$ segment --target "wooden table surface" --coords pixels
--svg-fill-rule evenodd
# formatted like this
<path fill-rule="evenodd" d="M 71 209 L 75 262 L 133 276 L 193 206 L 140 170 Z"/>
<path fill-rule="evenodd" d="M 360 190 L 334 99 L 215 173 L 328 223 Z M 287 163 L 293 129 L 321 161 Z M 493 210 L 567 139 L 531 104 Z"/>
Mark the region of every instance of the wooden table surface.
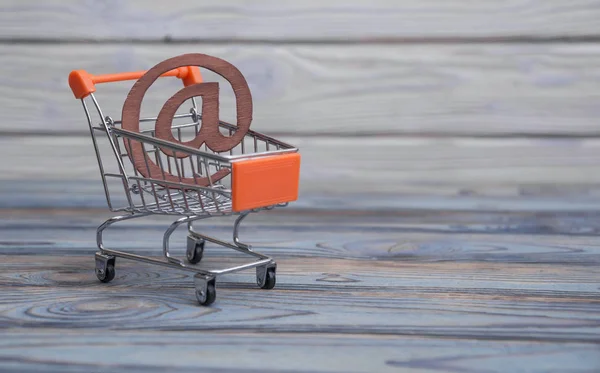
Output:
<path fill-rule="evenodd" d="M 600 233 L 600 8 L 598 0 L 369 0 L 248 1 L 244 0 L 104 0 L 5 0 L 0 2 L 0 325 L 0 372 L 333 372 L 521 372 L 600 373 Z M 300 147 L 302 158 L 300 200 L 287 208 L 250 217 L 242 230 L 243 238 L 278 261 L 278 285 L 270 292 L 255 288 L 253 271 L 227 276 L 217 283 L 218 301 L 209 309 L 197 306 L 189 273 L 118 259 L 116 279 L 109 284 L 99 283 L 94 274 L 95 228 L 109 216 L 83 111 L 69 89 L 67 78 L 71 70 L 84 69 L 94 74 L 143 70 L 181 53 L 206 53 L 232 62 L 246 77 L 255 102 L 252 128 Z M 119 226 L 107 234 L 107 244 L 145 255 L 160 255 L 161 235 L 169 220 L 149 218 Z M 105 114 L 118 118 L 131 83 L 103 84 L 96 92 Z M 150 89 L 142 107 L 143 115 L 157 115 L 164 102 L 182 87 L 176 79 L 163 79 Z M 235 121 L 234 92 L 221 79 L 220 113 L 225 121 Z M 232 221 L 208 220 L 199 225 L 204 233 L 229 239 Z M 205 265 L 227 265 L 239 259 L 209 245 Z M 185 231 L 176 232 L 173 246 L 183 253 Z"/>
<path fill-rule="evenodd" d="M 595 229 L 584 229 L 600 223 L 598 214 L 574 213 L 419 211 L 401 213 L 299 210 L 289 209 L 252 215 L 241 233 L 253 246 L 278 260 L 278 284 L 274 290 L 259 290 L 253 283 L 253 271 L 225 276 L 217 282 L 218 299 L 209 309 L 196 305 L 192 276 L 186 272 L 118 259 L 116 280 L 106 285 L 99 282 L 93 273 L 95 228 L 109 214 L 96 209 L 5 210 L 0 225 L 2 232 L 0 271 L 0 370 L 51 372 L 109 370 L 113 372 L 161 371 L 175 368 L 182 373 L 206 368 L 231 372 L 287 371 L 300 372 L 533 372 L 598 372 L 600 366 L 600 242 Z M 169 220 L 151 217 L 117 227 L 107 233 L 107 244 L 143 255 L 160 255 L 160 237 Z M 206 246 L 206 266 L 216 266 L 234 263 L 238 257 L 221 248 Z M 230 237 L 230 218 L 204 222 L 197 229 L 224 238 Z M 183 253 L 185 229 L 175 233 L 172 246 Z"/>

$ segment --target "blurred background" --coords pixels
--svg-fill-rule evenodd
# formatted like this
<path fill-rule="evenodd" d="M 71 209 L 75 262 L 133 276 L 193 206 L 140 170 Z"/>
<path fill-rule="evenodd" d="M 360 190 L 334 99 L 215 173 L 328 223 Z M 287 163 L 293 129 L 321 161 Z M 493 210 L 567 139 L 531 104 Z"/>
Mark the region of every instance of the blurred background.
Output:
<path fill-rule="evenodd" d="M 105 202 L 87 126 L 81 105 L 72 95 L 66 80 L 70 71 L 78 68 L 97 74 L 148 69 L 163 60 L 183 53 L 203 53 L 220 57 L 236 65 L 247 78 L 255 100 L 252 129 L 269 134 L 300 147 L 303 158 L 300 199 L 295 208 L 355 209 L 444 208 L 472 209 L 598 209 L 600 125 L 600 0 L 404 0 L 254 1 L 62 0 L 36 1 L 0 1 L 0 141 L 4 162 L 0 163 L 0 207 L 69 208 L 105 208 Z M 132 82 L 98 86 L 98 96 L 107 114 L 117 118 Z M 166 99 L 181 88 L 176 78 L 158 82 L 143 104 L 157 113 Z M 232 92 L 222 84 L 221 112 L 223 120 L 235 119 Z"/>

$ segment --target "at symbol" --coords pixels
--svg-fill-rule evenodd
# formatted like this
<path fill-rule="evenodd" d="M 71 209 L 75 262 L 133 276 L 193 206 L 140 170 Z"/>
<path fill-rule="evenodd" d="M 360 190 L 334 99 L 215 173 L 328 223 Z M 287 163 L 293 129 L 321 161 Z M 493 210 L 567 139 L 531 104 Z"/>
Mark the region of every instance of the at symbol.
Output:
<path fill-rule="evenodd" d="M 142 100 L 149 87 L 164 73 L 177 68 L 187 66 L 196 66 L 205 68 L 219 74 L 231 84 L 236 99 L 237 129 L 231 136 L 224 136 L 219 130 L 219 90 L 218 83 L 198 83 L 186 87 L 176 93 L 166 101 L 158 115 L 155 127 L 155 136 L 161 139 L 197 148 L 205 144 L 213 151 L 220 152 L 231 150 L 241 142 L 249 129 L 252 119 L 252 100 L 249 88 L 245 79 L 239 70 L 228 62 L 218 58 L 202 54 L 186 54 L 165 60 L 149 70 L 134 84 L 125 101 L 122 113 L 122 128 L 134 132 L 140 132 L 139 123 Z M 208 186 L 210 182 L 208 177 L 180 177 L 169 173 L 158 166 L 145 152 L 142 144 L 132 139 L 131 143 L 125 141 L 126 150 L 136 169 L 145 177 L 173 182 Z M 173 117 L 180 105 L 188 99 L 197 96 L 202 96 L 202 126 L 196 137 L 189 141 L 181 142 L 175 139 L 171 131 Z M 222 169 L 209 177 L 214 182 L 220 180 L 230 172 L 226 169 Z M 187 157 L 184 153 L 171 151 L 163 148 L 162 152 L 170 156 L 180 158 Z"/>

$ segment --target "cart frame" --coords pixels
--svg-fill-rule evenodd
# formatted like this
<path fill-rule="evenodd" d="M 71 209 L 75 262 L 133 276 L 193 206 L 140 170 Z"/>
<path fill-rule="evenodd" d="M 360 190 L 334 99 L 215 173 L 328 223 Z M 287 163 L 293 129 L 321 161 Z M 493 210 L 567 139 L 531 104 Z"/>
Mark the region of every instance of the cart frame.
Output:
<path fill-rule="evenodd" d="M 249 129 L 239 145 L 225 153 L 215 153 L 206 146 L 197 149 L 154 137 L 154 130 L 150 129 L 133 132 L 119 128 L 121 121 L 105 115 L 94 93 L 90 93 L 80 98 L 87 119 L 109 210 L 122 213 L 108 219 L 98 227 L 96 236 L 98 251 L 95 255 L 95 273 L 101 282 L 110 282 L 115 276 L 116 257 L 193 272 L 196 297 L 200 305 L 210 305 L 216 299 L 216 278 L 221 275 L 256 268 L 256 284 L 263 289 L 272 289 L 276 282 L 276 262 L 270 257 L 254 251 L 251 245 L 242 242 L 239 237 L 239 226 L 249 214 L 287 205 L 293 198 L 288 197 L 281 201 L 239 211 L 232 200 L 233 181 L 236 164 L 251 160 L 270 162 L 298 152 L 298 148 Z M 103 240 L 103 232 L 114 224 L 133 219 L 145 217 L 151 215 L 171 215 L 180 216 L 165 231 L 162 241 L 162 258 L 144 256 L 105 247 Z M 246 254 L 256 260 L 244 264 L 221 269 L 206 269 L 197 265 L 203 257 L 205 241 Z M 193 229 L 192 222 L 212 217 L 237 215 L 233 228 L 233 241 L 228 242 L 202 234 Z M 143 175 L 134 165 L 135 161 L 123 148 L 134 143 L 140 144 L 149 156 L 145 161 L 148 166 L 148 158 L 160 167 L 163 177 L 167 172 L 177 175 L 179 182 L 168 181 L 165 177 L 158 179 Z M 174 115 L 175 120 L 192 120 L 188 123 L 172 126 L 180 142 L 185 131 L 198 134 L 202 125 L 202 117 L 197 111 L 196 98 L 191 98 L 192 107 L 188 113 Z M 186 262 L 170 253 L 169 241 L 172 234 L 181 224 L 187 224 Z M 96 82 L 101 83 L 139 78 L 145 71 L 115 76 L 111 80 L 105 76 L 89 76 Z M 127 202 L 119 207 L 109 184 L 116 179 L 122 187 Z M 236 132 L 237 126 L 219 120 L 220 131 L 231 135 Z M 183 182 L 187 174 L 188 179 L 192 175 L 194 179 L 201 176 L 208 179 L 208 185 L 200 185 Z M 116 162 L 107 163 L 103 156 L 108 147 Z M 101 147 L 98 134 L 104 134 L 109 143 Z M 157 121 L 156 117 L 140 118 L 140 123 Z M 292 166 L 292 171 L 299 167 L 299 154 L 298 158 Z M 93 111 L 97 113 L 99 119 L 95 121 Z M 178 76 L 169 72 L 166 76 Z M 95 110 L 89 108 L 90 101 Z"/>

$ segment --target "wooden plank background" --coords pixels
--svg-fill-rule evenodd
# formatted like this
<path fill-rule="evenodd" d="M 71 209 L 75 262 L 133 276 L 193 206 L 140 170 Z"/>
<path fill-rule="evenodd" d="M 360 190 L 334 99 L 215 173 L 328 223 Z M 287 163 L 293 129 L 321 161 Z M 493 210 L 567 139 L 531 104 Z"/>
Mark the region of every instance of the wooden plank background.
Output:
<path fill-rule="evenodd" d="M 351 0 L 259 1 L 229 0 L 217 2 L 184 0 L 170 2 L 135 0 L 125 1 L 48 0 L 42 4 L 33 0 L 8 0 L 0 4 L 0 33 L 5 39 L 102 40 L 164 40 L 264 40 L 285 42 L 312 40 L 316 42 L 354 40 L 358 41 L 381 40 L 476 38 L 486 37 L 507 38 L 597 37 L 600 27 L 597 21 L 600 14 L 597 0 L 514 0 L 506 1 L 486 0 L 472 1 L 450 0 L 375 0 L 369 1 Z"/>
<path fill-rule="evenodd" d="M 67 83 L 68 73 L 74 69 L 85 69 L 93 74 L 147 69 L 166 58 L 188 52 L 199 52 L 219 56 L 233 62 L 246 75 L 255 100 L 254 128 L 270 133 L 341 136 L 372 135 L 423 135 L 502 136 L 535 135 L 596 136 L 600 133 L 598 125 L 600 94 L 600 45 L 547 44 L 537 45 L 524 44 L 380 45 L 365 44 L 353 45 L 222 45 L 194 43 L 181 45 L 59 44 L 8 44 L 1 47 L 0 62 L 4 76 L 0 92 L 6 99 L 0 117 L 1 131 L 87 134 L 87 126 L 80 104 L 73 98 Z M 119 118 L 122 105 L 131 83 L 98 86 L 98 98 L 109 115 Z M 179 89 L 179 82 L 172 80 L 156 84 L 143 102 L 148 114 L 155 115 L 166 99 Z M 228 120 L 235 120 L 233 96 L 228 84 L 222 83 L 222 116 Z"/>
<path fill-rule="evenodd" d="M 6 366 L 18 368 L 24 372 L 44 371 L 48 372 L 83 371 L 107 369 L 103 357 L 111 356 L 121 364 L 111 364 L 110 371 L 121 373 L 175 370 L 179 372 L 196 372 L 203 369 L 218 372 L 265 372 L 276 363 L 280 363 L 282 355 L 287 357 L 288 372 L 365 372 L 375 369 L 379 372 L 415 371 L 420 372 L 477 371 L 491 371 L 488 367 L 498 361 L 510 361 L 509 367 L 537 366 L 548 371 L 573 371 L 574 367 L 583 368 L 575 371 L 594 373 L 580 364 L 581 360 L 595 360 L 598 352 L 593 346 L 580 343 L 572 343 L 564 346 L 558 343 L 519 342 L 507 349 L 505 341 L 449 341 L 441 338 L 433 340 L 383 336 L 379 338 L 366 339 L 359 336 L 322 335 L 317 342 L 305 334 L 288 335 L 285 339 L 274 339 L 274 335 L 266 332 L 232 335 L 226 332 L 206 331 L 198 333 L 164 332 L 156 333 L 129 331 L 79 331 L 59 329 L 25 334 L 10 331 L 2 342 L 13 341 L 2 350 L 10 357 L 12 365 Z M 177 358 L 167 362 L 163 355 L 165 346 L 172 346 Z M 60 331 L 65 342 L 59 346 L 54 343 L 55 334 Z M 56 358 L 68 354 L 74 357 L 72 361 L 67 361 Z M 116 347 L 111 343 L 115 340 L 123 340 L 122 344 Z M 31 359 L 32 351 L 41 357 L 37 360 Z M 338 356 L 341 349 L 346 353 L 342 359 Z M 222 359 L 221 354 L 237 358 Z M 240 368 L 236 361 L 242 362 L 245 368 Z"/>
<path fill-rule="evenodd" d="M 600 368 L 600 243 L 600 173 L 600 1 L 596 0 L 448 0 L 166 1 L 8 0 L 0 3 L 0 179 L 0 372 L 22 372 L 210 370 L 222 372 L 399 372 L 597 372 Z M 217 55 L 237 65 L 249 82 L 255 104 L 253 128 L 299 146 L 303 157 L 300 200 L 285 209 L 254 215 L 242 230 L 243 238 L 278 261 L 278 286 L 273 292 L 254 289 L 252 272 L 229 275 L 218 282 L 218 300 L 212 308 L 197 307 L 189 274 L 118 259 L 116 281 L 100 285 L 93 274 L 95 228 L 108 215 L 83 110 L 68 88 L 67 75 L 74 68 L 100 73 L 146 69 L 169 57 L 190 51 Z M 154 217 L 117 227 L 108 234 L 108 244 L 143 255 L 156 255 L 168 220 Z M 99 86 L 98 97 L 109 115 L 118 117 L 130 83 Z M 144 102 L 143 112 L 154 115 L 181 84 L 166 78 L 156 83 Z M 225 219 L 199 224 L 200 231 L 226 238 L 231 236 L 231 221 Z M 205 266 L 232 264 L 227 252 L 209 247 Z M 222 119 L 233 120 L 232 92 L 222 83 Z M 179 231 L 171 245 L 180 252 L 186 236 Z"/>
<path fill-rule="evenodd" d="M 283 140 L 300 147 L 303 156 L 301 168 L 300 200 L 292 204 L 291 208 L 364 209 L 368 210 L 408 208 L 436 209 L 537 210 L 592 210 L 600 208 L 600 174 L 596 172 L 599 165 L 600 139 L 514 139 L 377 137 L 357 138 L 283 136 Z M 71 207 L 101 208 L 106 204 L 95 156 L 89 136 L 6 136 L 0 139 L 0 148 L 10 156 L 11 162 L 0 163 L 0 173 L 4 181 L 0 189 L 0 202 L 8 207 L 62 206 Z M 34 184 L 23 181 L 35 180 Z"/>
<path fill-rule="evenodd" d="M 598 226 L 598 217 L 524 214 L 455 213 L 444 211 L 390 215 L 312 214 L 265 213 L 251 218 L 242 232 L 244 239 L 278 259 L 278 287 L 272 291 L 261 291 L 252 286 L 252 273 L 227 275 L 218 284 L 218 301 L 213 308 L 200 308 L 194 303 L 192 277 L 188 273 L 117 259 L 117 277 L 111 284 L 99 284 L 91 270 L 95 228 L 101 216 L 77 210 L 41 214 L 37 211 L 11 211 L 0 220 L 2 259 L 0 263 L 0 326 L 4 337 L 0 341 L 0 369 L 26 371 L 92 370 L 131 371 L 175 369 L 183 371 L 218 368 L 225 372 L 291 371 L 302 372 L 472 371 L 480 372 L 528 371 L 537 372 L 595 372 L 600 366 L 600 303 L 598 299 L 600 248 L 596 234 L 581 233 L 575 219 Z M 107 243 L 143 255 L 157 255 L 166 219 L 152 218 L 118 227 L 107 235 Z M 228 237 L 231 227 L 218 219 L 197 225 L 215 236 Z M 231 254 L 209 247 L 204 265 L 231 264 Z M 173 247 L 183 248 L 185 234 L 176 234 Z M 532 224 L 555 225 L 556 231 L 533 229 Z"/>

